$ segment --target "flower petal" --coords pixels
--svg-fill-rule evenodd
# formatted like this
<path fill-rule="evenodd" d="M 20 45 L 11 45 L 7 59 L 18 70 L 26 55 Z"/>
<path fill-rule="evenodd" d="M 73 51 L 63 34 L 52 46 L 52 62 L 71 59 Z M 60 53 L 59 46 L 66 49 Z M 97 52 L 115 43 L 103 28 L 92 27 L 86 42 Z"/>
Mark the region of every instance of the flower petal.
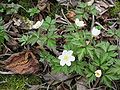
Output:
<path fill-rule="evenodd" d="M 60 63 L 61 66 L 64 66 L 65 65 L 65 61 L 63 60 L 61 60 Z"/>
<path fill-rule="evenodd" d="M 93 26 L 92 32 L 91 30 L 92 35 L 96 37 L 97 36 L 100 34 L 100 30 L 99 30 L 94 27 Z"/>
<path fill-rule="evenodd" d="M 67 54 L 67 50 L 65 50 L 62 52 L 62 56 L 63 55 Z"/>
<path fill-rule="evenodd" d="M 69 59 L 69 61 L 75 61 L 75 57 L 74 56 L 70 56 Z"/>
<path fill-rule="evenodd" d="M 32 27 L 33 29 L 37 29 L 42 25 L 44 20 L 40 21 L 37 21 Z"/>
<path fill-rule="evenodd" d="M 70 49 L 67 53 L 68 55 L 72 55 L 73 51 L 71 50 Z"/>
<path fill-rule="evenodd" d="M 61 60 L 63 59 L 63 55 L 61 55 L 57 58 Z"/>
<path fill-rule="evenodd" d="M 75 20 L 75 24 L 80 27 L 84 27 L 86 24 L 85 25 L 83 21 L 79 21 L 79 19 L 77 17 Z"/>
<path fill-rule="evenodd" d="M 71 62 L 69 61 L 67 62 L 66 63 L 67 66 L 71 66 Z"/>

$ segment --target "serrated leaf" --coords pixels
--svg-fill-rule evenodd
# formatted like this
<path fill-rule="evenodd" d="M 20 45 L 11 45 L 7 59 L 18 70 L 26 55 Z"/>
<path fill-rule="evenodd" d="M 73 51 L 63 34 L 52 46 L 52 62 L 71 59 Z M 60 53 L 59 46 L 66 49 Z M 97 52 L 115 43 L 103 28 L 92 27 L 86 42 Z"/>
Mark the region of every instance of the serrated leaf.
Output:
<path fill-rule="evenodd" d="M 50 47 L 55 47 L 56 43 L 54 40 L 49 39 L 47 42 L 47 46 Z"/>
<path fill-rule="evenodd" d="M 79 61 L 82 60 L 83 56 L 84 57 L 86 50 L 85 48 L 80 48 L 78 56 L 78 59 Z"/>
<path fill-rule="evenodd" d="M 111 85 L 111 81 L 105 76 L 103 76 L 101 82 L 108 86 L 109 87 L 113 86 Z"/>
<path fill-rule="evenodd" d="M 109 57 L 108 53 L 103 53 L 101 56 L 101 61 L 100 59 L 101 66 L 104 62 L 108 61 L 108 55 Z"/>
<path fill-rule="evenodd" d="M 112 51 L 117 50 L 117 46 L 115 45 L 110 45 L 108 49 L 108 51 Z"/>
<path fill-rule="evenodd" d="M 94 48 L 90 46 L 87 46 L 86 49 L 86 51 L 91 58 L 93 59 L 94 55 L 93 54 L 93 50 Z"/>
<path fill-rule="evenodd" d="M 110 44 L 107 42 L 103 42 L 102 40 L 102 42 L 97 44 L 96 47 L 98 47 L 102 49 L 103 49 L 106 53 L 108 49 Z"/>

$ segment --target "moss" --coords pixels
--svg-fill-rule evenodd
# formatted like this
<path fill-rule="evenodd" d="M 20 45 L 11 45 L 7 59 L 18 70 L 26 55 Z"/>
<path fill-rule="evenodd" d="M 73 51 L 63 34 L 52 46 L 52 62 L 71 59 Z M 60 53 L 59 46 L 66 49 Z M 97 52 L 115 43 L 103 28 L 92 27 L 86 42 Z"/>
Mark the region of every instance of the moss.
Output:
<path fill-rule="evenodd" d="M 0 90 L 28 90 L 28 87 L 26 86 L 26 82 L 30 84 L 30 85 L 34 85 L 32 84 L 36 85 L 41 83 L 41 82 L 40 78 L 34 75 L 0 75 L 0 81 L 7 81 L 4 83 L 0 84 Z"/>
<path fill-rule="evenodd" d="M 115 7 L 111 8 L 110 11 L 110 15 L 113 16 L 117 16 L 120 11 L 120 1 L 117 0 L 115 3 Z"/>

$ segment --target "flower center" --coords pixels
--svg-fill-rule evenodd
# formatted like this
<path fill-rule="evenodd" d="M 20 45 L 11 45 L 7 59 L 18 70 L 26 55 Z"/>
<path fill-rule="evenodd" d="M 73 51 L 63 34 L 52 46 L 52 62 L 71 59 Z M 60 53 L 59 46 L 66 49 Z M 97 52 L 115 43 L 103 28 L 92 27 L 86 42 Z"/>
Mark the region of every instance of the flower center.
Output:
<path fill-rule="evenodd" d="M 97 76 L 100 76 L 100 73 L 96 73 Z"/>
<path fill-rule="evenodd" d="M 67 55 L 65 55 L 64 58 L 65 61 L 68 61 L 69 56 Z"/>

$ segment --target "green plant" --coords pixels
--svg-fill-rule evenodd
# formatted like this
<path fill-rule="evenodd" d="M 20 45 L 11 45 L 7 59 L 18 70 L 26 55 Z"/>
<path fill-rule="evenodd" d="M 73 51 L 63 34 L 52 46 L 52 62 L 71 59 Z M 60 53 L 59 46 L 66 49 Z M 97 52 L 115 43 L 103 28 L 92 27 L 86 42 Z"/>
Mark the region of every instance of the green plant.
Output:
<path fill-rule="evenodd" d="M 0 12 L 6 12 L 6 14 L 9 14 L 18 13 L 19 8 L 21 8 L 27 12 L 27 10 L 22 6 L 18 4 L 10 3 L 12 4 L 2 4 L 1 2 L 0 6 L 1 4 L 0 8 Z"/>
<path fill-rule="evenodd" d="M 28 11 L 28 13 L 31 15 L 29 16 L 34 16 L 34 15 L 39 13 L 41 11 L 36 7 L 34 8 L 30 8 Z"/>
<path fill-rule="evenodd" d="M 95 7 L 94 5 L 90 6 L 87 5 L 87 3 L 80 2 L 80 4 L 79 2 L 75 10 L 75 11 L 77 15 L 76 17 L 82 20 L 83 19 L 89 20 L 87 19 L 91 16 L 89 15 L 95 15 L 96 16 L 98 12 Z"/>
<path fill-rule="evenodd" d="M 107 34 L 112 37 L 119 38 L 120 38 L 120 30 L 118 29 L 111 29 L 107 31 Z"/>
<path fill-rule="evenodd" d="M 119 6 L 120 8 L 120 4 L 119 0 L 116 0 L 115 2 L 115 6 L 109 9 L 109 12 L 111 16 L 117 16 L 117 15 L 120 11 Z"/>
<path fill-rule="evenodd" d="M 27 83 L 31 85 L 33 85 L 38 84 L 42 82 L 40 78 L 34 75 L 0 75 L 0 80 L 5 82 L 1 84 L 0 85 L 0 89 L 3 90 L 28 90 Z"/>
<path fill-rule="evenodd" d="M 37 43 L 41 46 L 47 45 L 48 47 L 52 47 L 56 46 L 55 38 L 59 37 L 58 36 L 55 31 L 56 30 L 55 26 L 55 22 L 54 18 L 53 20 L 49 17 L 47 17 L 40 28 L 41 29 L 36 32 L 34 32 L 30 35 L 25 36 L 25 35 L 22 36 L 19 41 L 23 44 L 20 45 L 28 44 L 35 45 L 33 44 Z"/>
<path fill-rule="evenodd" d="M 23 35 L 19 40 L 22 44 L 20 45 L 24 45 L 29 44 L 34 45 L 35 43 L 39 44 L 42 48 L 41 52 L 40 53 L 40 60 L 49 62 L 49 63 L 52 68 L 52 70 L 58 73 L 63 72 L 61 73 L 70 74 L 78 74 L 86 78 L 86 83 L 94 87 L 99 86 L 105 85 L 112 88 L 112 82 L 115 80 L 119 80 L 120 71 L 119 67 L 120 65 L 119 61 L 117 64 L 117 59 L 118 53 L 117 51 L 119 47 L 109 42 L 102 39 L 103 38 L 97 39 L 97 38 L 100 34 L 102 31 L 100 27 L 101 26 L 94 26 L 91 31 L 85 28 L 85 26 L 84 22 L 79 20 L 84 20 L 85 18 L 86 22 L 90 16 L 93 15 L 97 16 L 97 9 L 96 11 L 94 4 L 93 6 L 89 6 L 85 3 L 79 3 L 75 10 L 78 19 L 79 24 L 84 24 L 82 25 L 76 25 L 76 23 L 69 24 L 65 26 L 64 34 L 60 35 L 58 35 L 57 30 L 55 19 L 50 18 L 52 17 L 47 16 L 41 26 L 31 33 L 26 35 Z M 56 53 L 56 55 L 52 54 L 43 48 L 45 46 L 52 50 L 51 51 L 56 49 L 56 38 L 64 38 L 65 42 L 65 43 L 61 45 L 64 48 L 62 53 L 61 51 L 58 56 Z M 107 33 L 111 36 L 119 38 L 119 30 L 108 30 L 109 31 Z M 32 16 L 38 13 L 37 9 L 33 8 L 28 11 L 31 15 L 29 16 Z"/>
<path fill-rule="evenodd" d="M 8 40 L 8 36 L 5 31 L 3 24 L 3 21 L 1 17 L 0 20 L 0 49 L 3 42 L 4 44 L 4 40 Z"/>

